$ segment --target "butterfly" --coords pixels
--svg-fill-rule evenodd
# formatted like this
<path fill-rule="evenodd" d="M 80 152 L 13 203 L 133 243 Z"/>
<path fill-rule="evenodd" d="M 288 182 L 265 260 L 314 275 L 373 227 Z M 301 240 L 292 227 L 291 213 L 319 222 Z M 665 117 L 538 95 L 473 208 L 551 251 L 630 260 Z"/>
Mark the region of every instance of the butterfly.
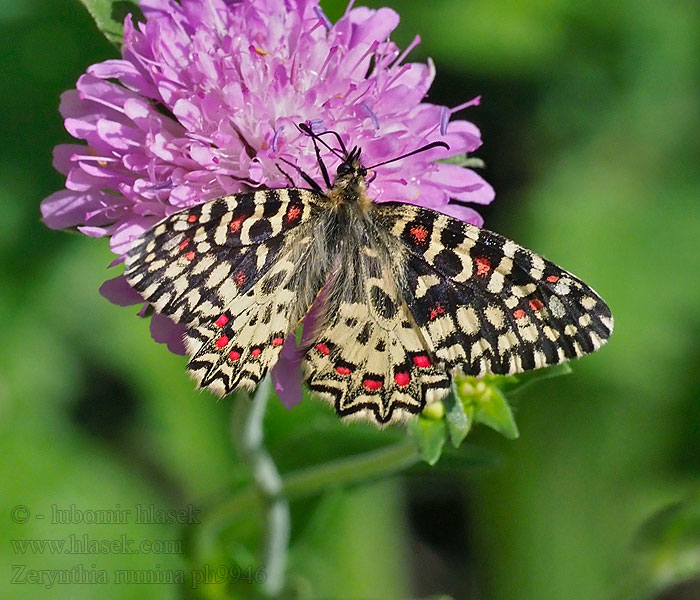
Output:
<path fill-rule="evenodd" d="M 328 191 L 302 173 L 312 188 L 262 189 L 218 198 L 170 216 L 142 236 L 127 254 L 125 278 L 155 309 L 187 327 L 185 343 L 189 359 L 187 367 L 200 386 L 222 396 L 240 389 L 253 390 L 279 358 L 285 338 L 297 328 L 315 302 L 322 302 L 314 326 L 304 337 L 313 340 L 305 350 L 303 368 L 309 390 L 332 404 L 340 418 L 360 418 L 382 425 L 410 418 L 448 394 L 455 375 L 511 374 L 556 364 L 597 350 L 611 335 L 614 320 L 604 301 L 587 285 L 567 271 L 498 234 L 418 206 L 394 202 L 374 203 L 367 193 L 367 169 L 362 164 L 358 147 L 348 153 L 338 135 L 342 161 L 331 184 L 316 143 L 321 137 L 302 127 L 312 138 Z M 414 152 L 444 144 L 437 141 Z"/>

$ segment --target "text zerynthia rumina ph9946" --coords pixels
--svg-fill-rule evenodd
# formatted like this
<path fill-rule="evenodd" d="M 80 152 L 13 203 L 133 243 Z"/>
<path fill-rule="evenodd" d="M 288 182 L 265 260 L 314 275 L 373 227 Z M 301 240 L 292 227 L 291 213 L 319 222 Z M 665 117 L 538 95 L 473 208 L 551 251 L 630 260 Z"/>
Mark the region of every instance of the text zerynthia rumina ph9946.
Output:
<path fill-rule="evenodd" d="M 447 396 L 454 375 L 511 374 L 556 364 L 597 350 L 610 336 L 614 322 L 607 306 L 591 288 L 568 272 L 502 236 L 421 207 L 399 203 L 373 203 L 367 193 L 367 170 L 362 164 L 359 149 L 344 151 L 335 179 L 328 190 L 295 188 L 267 189 L 223 197 L 170 216 L 143 235 L 126 256 L 126 281 L 160 312 L 187 326 L 188 368 L 199 384 L 222 396 L 238 389 L 252 390 L 277 361 L 286 336 L 294 331 L 317 299 L 321 302 L 302 364 L 307 384 L 314 393 L 331 402 L 340 417 L 364 418 L 382 425 L 421 413 L 427 404 Z"/>

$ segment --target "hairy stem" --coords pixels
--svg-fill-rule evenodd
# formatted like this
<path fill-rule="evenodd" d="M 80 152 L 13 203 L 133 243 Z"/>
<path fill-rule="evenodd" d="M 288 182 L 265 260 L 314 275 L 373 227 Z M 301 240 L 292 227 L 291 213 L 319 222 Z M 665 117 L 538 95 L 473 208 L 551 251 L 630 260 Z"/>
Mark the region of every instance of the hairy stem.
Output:
<path fill-rule="evenodd" d="M 248 412 L 240 440 L 240 445 L 243 457 L 251 469 L 257 490 L 265 503 L 266 533 L 264 556 L 266 575 L 263 589 L 268 596 L 273 597 L 279 595 L 284 585 L 290 527 L 290 514 L 288 502 L 284 494 L 283 482 L 273 460 L 264 445 L 263 421 L 271 388 L 271 379 L 267 376 L 257 389 Z"/>
<path fill-rule="evenodd" d="M 415 441 L 407 437 L 400 441 L 377 449 L 305 468 L 285 475 L 281 479 L 281 491 L 267 497 L 292 499 L 314 495 L 332 488 L 342 487 L 393 474 L 420 462 L 420 458 Z M 198 537 L 202 550 L 214 542 L 230 523 L 254 510 L 260 490 L 247 485 L 234 494 L 225 502 L 215 507 L 205 515 Z M 281 536 L 273 540 L 267 539 L 267 552 L 277 551 L 278 545 L 282 540 Z M 276 505 L 273 503 L 267 506 L 268 526 L 279 516 L 273 513 Z M 288 534 L 289 520 L 286 513 L 283 532 L 285 544 Z M 269 464 L 274 465 L 265 451 Z M 256 488 L 261 486 L 256 479 Z M 263 473 L 268 467 L 262 466 Z"/>

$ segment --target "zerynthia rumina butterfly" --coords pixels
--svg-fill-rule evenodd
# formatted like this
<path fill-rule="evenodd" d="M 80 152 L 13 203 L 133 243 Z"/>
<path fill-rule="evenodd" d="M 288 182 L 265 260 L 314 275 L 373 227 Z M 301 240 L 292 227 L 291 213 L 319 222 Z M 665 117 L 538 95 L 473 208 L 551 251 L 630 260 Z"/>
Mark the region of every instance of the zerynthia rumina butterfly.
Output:
<path fill-rule="evenodd" d="M 331 402 L 340 417 L 362 417 L 383 425 L 418 414 L 426 405 L 447 396 L 454 375 L 511 374 L 555 364 L 595 351 L 609 338 L 614 324 L 609 308 L 591 288 L 568 272 L 502 236 L 425 208 L 401 203 L 374 203 L 366 193 L 368 169 L 362 163 L 358 147 L 346 152 L 344 145 L 338 152 L 342 159 L 333 183 L 327 179 L 327 192 L 306 177 L 312 188 L 266 189 L 223 197 L 170 216 L 144 234 L 127 255 L 125 277 L 158 311 L 187 326 L 188 369 L 201 386 L 223 396 L 241 388 L 252 390 L 278 360 L 285 337 L 297 327 L 323 290 L 321 308 L 303 362 L 305 378 L 311 391 Z M 322 139 L 303 126 L 316 142 Z"/>

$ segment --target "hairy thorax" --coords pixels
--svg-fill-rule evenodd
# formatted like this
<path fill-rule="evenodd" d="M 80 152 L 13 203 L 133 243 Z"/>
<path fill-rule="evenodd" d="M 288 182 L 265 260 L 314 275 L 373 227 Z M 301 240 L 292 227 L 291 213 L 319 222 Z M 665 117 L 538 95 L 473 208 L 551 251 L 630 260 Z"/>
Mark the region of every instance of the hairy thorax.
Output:
<path fill-rule="evenodd" d="M 368 212 L 372 209 L 373 203 L 366 192 L 366 184 L 364 178 L 353 174 L 343 177 L 338 177 L 334 185 L 326 194 L 330 207 L 334 210 L 338 210 L 342 207 L 364 214 Z"/>

